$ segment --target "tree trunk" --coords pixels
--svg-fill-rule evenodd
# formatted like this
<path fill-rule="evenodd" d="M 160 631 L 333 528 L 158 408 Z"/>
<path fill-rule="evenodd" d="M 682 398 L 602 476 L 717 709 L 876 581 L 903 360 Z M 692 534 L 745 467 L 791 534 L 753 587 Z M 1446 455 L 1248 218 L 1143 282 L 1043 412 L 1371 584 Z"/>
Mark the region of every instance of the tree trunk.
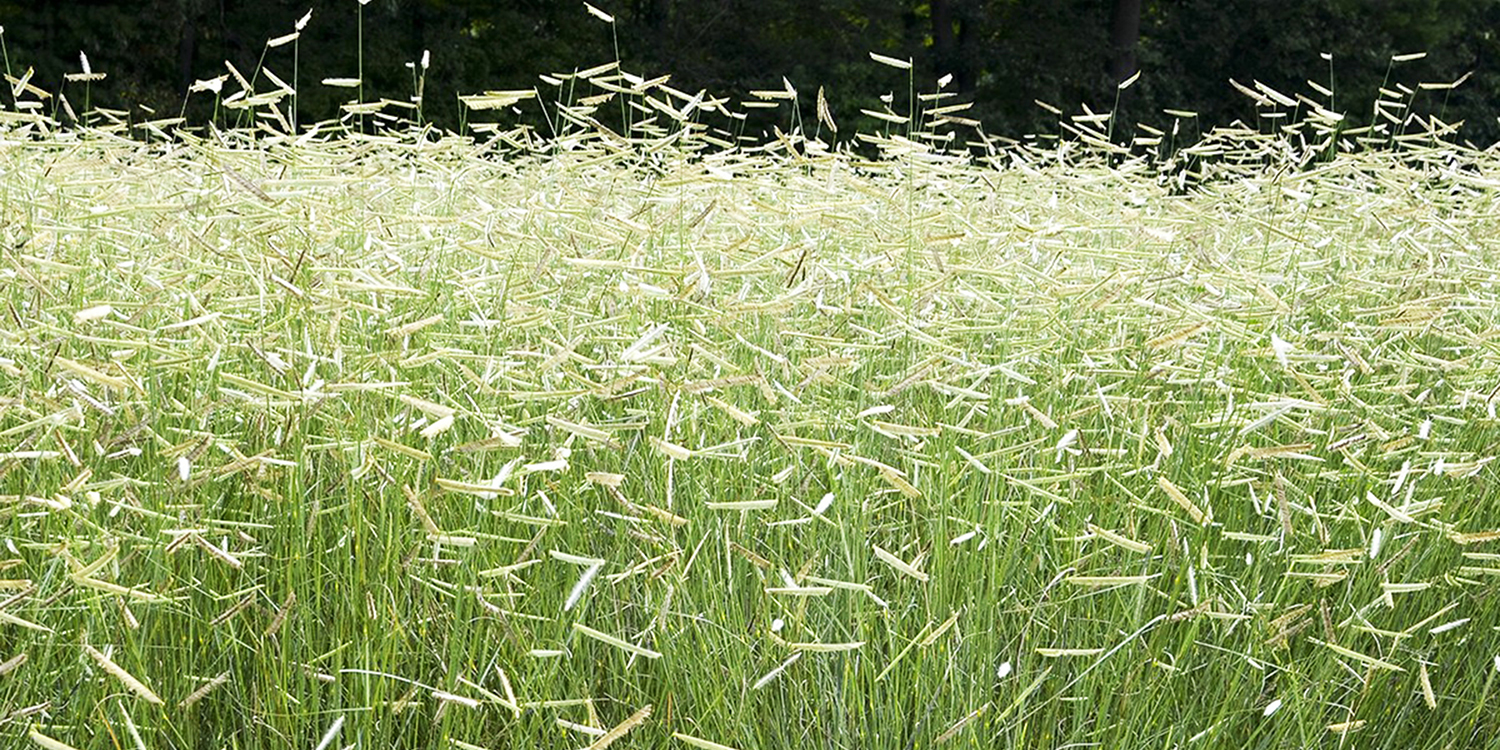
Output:
<path fill-rule="evenodd" d="M 1110 35 L 1111 55 L 1109 65 L 1109 72 L 1113 83 L 1117 84 L 1127 79 L 1138 71 L 1136 48 L 1139 37 L 1142 6 L 1141 0 L 1114 0 L 1111 18 Z"/>
<path fill-rule="evenodd" d="M 967 93 L 974 91 L 977 85 L 976 47 L 981 29 L 980 19 L 987 17 L 986 0 L 959 0 L 956 16 L 958 31 L 956 47 L 958 58 L 958 64 L 955 72 L 959 91 Z"/>
<path fill-rule="evenodd" d="M 972 61 L 972 45 L 977 16 L 981 15 L 973 6 L 973 0 L 931 0 L 930 5 L 935 69 L 939 75 L 953 74 L 956 91 L 965 92 L 972 91 L 975 84 Z"/>
<path fill-rule="evenodd" d="M 938 74 L 956 74 L 954 70 L 956 50 L 951 0 L 931 0 L 930 7 L 935 68 Z"/>
<path fill-rule="evenodd" d="M 178 93 L 185 97 L 194 81 L 194 71 L 198 49 L 198 18 L 191 8 L 184 7 L 180 23 L 180 30 L 178 50 Z"/>

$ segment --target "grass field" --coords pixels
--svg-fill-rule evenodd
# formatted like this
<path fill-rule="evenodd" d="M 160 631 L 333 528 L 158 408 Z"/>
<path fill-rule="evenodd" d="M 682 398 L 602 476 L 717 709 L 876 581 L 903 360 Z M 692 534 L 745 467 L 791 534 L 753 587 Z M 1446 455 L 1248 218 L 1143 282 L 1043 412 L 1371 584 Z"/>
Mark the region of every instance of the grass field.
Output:
<path fill-rule="evenodd" d="M 1285 135 L 1223 130 L 1196 147 L 1195 188 L 1101 143 L 1098 120 L 1071 121 L 1068 141 L 974 155 L 942 144 L 942 110 L 864 137 L 874 159 L 794 134 L 728 150 L 713 131 L 682 127 L 700 104 L 605 68 L 574 84 L 618 89 L 616 100 L 548 107 L 567 129 L 552 137 L 490 127 L 473 138 L 414 131 L 157 133 L 100 119 L 85 129 L 9 111 L 0 156 L 0 580 L 0 735 L 5 745 L 51 748 L 395 748 L 1470 747 L 1495 742 L 1500 661 L 1500 506 L 1495 485 L 1500 364 L 1497 156 L 1421 137 L 1370 149 L 1309 119 Z M 620 101 L 656 115 L 623 137 L 594 126 L 588 109 Z M 503 93 L 470 104 L 515 104 Z"/>

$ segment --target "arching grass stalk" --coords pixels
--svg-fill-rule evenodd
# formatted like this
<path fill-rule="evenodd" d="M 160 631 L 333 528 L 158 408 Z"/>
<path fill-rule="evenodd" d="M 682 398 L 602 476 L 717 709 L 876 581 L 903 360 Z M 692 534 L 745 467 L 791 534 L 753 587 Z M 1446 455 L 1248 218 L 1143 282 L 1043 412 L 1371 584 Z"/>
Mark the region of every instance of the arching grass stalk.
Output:
<path fill-rule="evenodd" d="M 615 55 L 615 61 L 618 67 L 621 59 L 616 21 L 615 17 L 586 2 L 585 7 L 589 14 L 608 24 L 610 28 L 613 47 Z M 627 103 L 623 94 L 620 100 L 622 134 L 629 136 L 631 128 Z"/>
<path fill-rule="evenodd" d="M 292 96 L 291 123 L 294 134 L 298 126 L 298 113 L 300 97 L 300 34 L 311 19 L 313 11 L 309 9 L 306 14 L 296 22 L 294 31 L 299 37 L 293 40 L 293 57 L 294 61 L 293 84 L 294 91 Z"/>
<path fill-rule="evenodd" d="M 85 87 L 85 94 L 83 111 L 85 118 L 91 109 L 91 83 L 105 78 L 107 74 L 94 72 L 85 53 L 80 50 L 79 57 L 82 72 L 65 74 L 64 78 L 65 82 L 82 82 Z M 59 101 L 76 120 L 83 121 L 71 109 L 59 94 Z"/>
<path fill-rule="evenodd" d="M 357 76 L 359 81 L 358 88 L 358 95 L 359 103 L 363 104 L 365 100 L 363 90 L 364 79 L 363 66 L 363 9 L 371 0 L 358 0 L 357 19 Z M 357 116 L 360 133 L 364 132 L 364 114 L 362 110 Z"/>
<path fill-rule="evenodd" d="M 783 82 L 786 89 L 791 95 L 791 106 L 788 123 L 790 132 L 797 133 L 802 133 L 803 124 L 798 93 L 787 78 L 783 77 Z"/>
<path fill-rule="evenodd" d="M 907 312 L 909 317 L 915 310 L 916 296 L 915 290 L 917 285 L 915 269 L 915 260 L 917 243 L 915 218 L 917 213 L 916 202 L 917 185 L 915 175 L 917 164 L 914 153 L 908 152 L 906 156 L 906 221 L 907 225 L 906 238 L 906 271 L 908 280 L 907 299 Z M 919 115 L 917 98 L 915 90 L 914 73 L 910 58 L 908 58 L 908 104 L 907 139 L 914 140 Z"/>
<path fill-rule="evenodd" d="M 909 117 L 907 125 L 907 138 L 913 139 L 918 126 L 919 110 L 918 99 L 915 90 L 914 71 L 912 67 L 908 67 L 908 109 Z M 908 57 L 908 64 L 912 62 Z"/>
<path fill-rule="evenodd" d="M 1323 59 L 1328 62 L 1328 69 L 1329 109 L 1332 111 L 1337 111 L 1335 98 L 1336 92 L 1333 63 L 1333 54 L 1324 52 L 1319 54 Z"/>
<path fill-rule="evenodd" d="M 1107 131 L 1108 140 L 1113 141 L 1113 130 L 1118 120 L 1120 104 L 1124 92 L 1140 78 L 1141 72 L 1138 68 L 1137 71 L 1124 80 L 1117 83 L 1115 97 L 1109 120 L 1109 125 Z"/>
<path fill-rule="evenodd" d="M 260 75 L 265 68 L 267 54 L 272 45 L 269 43 L 264 46 L 254 69 L 249 77 L 245 92 L 247 96 L 255 96 L 255 91 L 253 87 L 258 84 Z M 237 126 L 245 126 L 247 122 L 253 123 L 255 118 L 253 109 L 245 108 L 237 117 L 236 122 Z"/>
<path fill-rule="evenodd" d="M 1446 109 L 1451 98 L 1453 90 L 1468 80 L 1473 74 L 1472 70 L 1466 72 L 1457 79 L 1449 83 L 1433 84 L 1420 84 L 1419 89 L 1423 88 L 1444 91 L 1442 102 L 1438 109 L 1437 118 L 1446 122 Z M 1434 143 L 1438 144 L 1439 138 L 1436 126 L 1433 130 Z"/>
<path fill-rule="evenodd" d="M 185 116 L 188 98 L 193 93 L 207 91 L 214 93 L 214 109 L 209 122 L 217 124 L 221 113 L 222 95 L 222 86 L 229 76 L 225 74 L 211 79 L 199 80 L 194 82 L 190 87 L 184 99 L 180 116 Z"/>
<path fill-rule="evenodd" d="M 419 129 L 424 123 L 422 109 L 425 86 L 425 75 L 430 63 L 430 50 L 424 50 L 420 62 L 407 62 L 406 66 L 412 70 L 413 101 L 415 105 L 416 119 L 415 124 Z"/>
<path fill-rule="evenodd" d="M 0 25 L 0 55 L 3 55 L 6 74 L 9 77 L 14 78 L 8 54 L 8 49 L 5 43 L 4 34 L 4 27 Z M 18 103 L 17 94 L 15 88 L 11 88 L 12 94 L 12 103 L 14 108 Z"/>
<path fill-rule="evenodd" d="M 908 152 L 905 160 L 907 168 L 904 170 L 907 190 L 907 232 L 905 257 L 904 261 L 908 292 L 915 288 L 915 279 L 912 270 L 914 250 L 914 207 L 915 185 L 913 173 L 914 162 Z M 915 91 L 913 64 L 909 58 L 904 60 L 872 52 L 868 53 L 872 61 L 907 72 L 908 78 L 908 114 L 905 118 L 906 136 L 909 140 L 913 138 L 916 126 L 917 110 L 917 99 Z M 893 93 L 881 97 L 888 110 L 885 114 L 863 109 L 864 114 L 895 124 L 902 124 L 902 117 L 891 112 L 894 97 Z M 908 308 L 909 313 L 911 301 L 909 293 Z"/>
<path fill-rule="evenodd" d="M 301 31 L 310 20 L 313 11 L 309 10 L 306 14 L 295 23 L 294 31 L 288 34 L 268 40 L 262 54 L 261 63 L 257 68 L 255 75 L 258 76 L 265 59 L 266 51 L 289 43 L 293 44 L 294 74 L 289 93 L 292 98 L 291 117 L 288 126 L 292 133 L 296 133 L 298 120 L 297 110 L 299 59 L 299 41 Z M 284 90 L 287 86 L 267 70 L 268 76 L 272 77 L 273 81 L 280 83 Z"/>
<path fill-rule="evenodd" d="M 917 296 L 915 292 L 917 284 L 915 265 L 917 234 L 915 218 L 917 213 L 916 202 L 917 186 L 915 174 L 918 163 L 913 152 L 908 151 L 905 158 L 906 164 L 905 174 L 906 182 L 906 257 L 905 261 L 908 284 L 907 293 L 907 312 L 909 317 L 913 312 Z M 906 66 L 908 81 L 908 117 L 906 125 L 908 140 L 914 140 L 919 116 L 912 61 L 909 57 Z"/>
<path fill-rule="evenodd" d="M 1384 98 L 1391 84 L 1391 75 L 1396 64 L 1419 60 L 1426 57 L 1426 51 L 1417 53 L 1395 54 L 1390 57 L 1385 75 L 1382 81 L 1372 108 L 1370 124 L 1373 128 L 1385 114 L 1381 104 L 1387 102 L 1402 107 L 1404 112 L 1410 112 L 1409 108 L 1412 98 L 1408 97 L 1407 102 L 1391 101 Z M 1403 126 L 1405 122 L 1392 122 L 1390 133 L 1386 141 L 1387 146 L 1395 145 L 1397 136 L 1401 134 L 1398 129 Z"/>

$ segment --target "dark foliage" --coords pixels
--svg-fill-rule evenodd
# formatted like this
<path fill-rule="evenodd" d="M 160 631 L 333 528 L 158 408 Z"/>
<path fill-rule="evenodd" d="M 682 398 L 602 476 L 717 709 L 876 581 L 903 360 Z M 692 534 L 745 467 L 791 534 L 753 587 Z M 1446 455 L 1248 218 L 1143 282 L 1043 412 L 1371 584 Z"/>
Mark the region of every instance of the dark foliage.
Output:
<path fill-rule="evenodd" d="M 1500 138 L 1493 105 L 1500 100 L 1500 56 L 1493 30 L 1500 21 L 1500 0 L 933 0 L 925 2 L 734 0 L 599 0 L 595 5 L 617 18 L 613 28 L 586 13 L 582 3 L 544 0 L 260 0 L 53 0 L 46 2 L 0 2 L 9 73 L 17 77 L 34 67 L 33 84 L 65 95 L 76 110 L 89 104 L 127 110 L 137 119 L 183 115 L 199 123 L 215 114 L 212 94 L 185 95 L 194 81 L 222 75 L 227 60 L 249 77 L 264 66 L 298 86 L 300 122 L 329 118 L 354 92 L 320 85 L 322 78 L 358 76 L 362 28 L 365 97 L 411 101 L 423 50 L 432 51 L 421 115 L 443 127 L 457 128 L 465 115 L 455 95 L 538 85 L 537 74 L 579 69 L 621 58 L 626 69 L 650 76 L 671 73 L 675 88 L 737 97 L 752 89 L 781 88 L 783 76 L 801 91 L 809 118 L 813 92 L 824 86 L 836 117 L 849 121 L 889 92 L 898 111 L 905 107 L 913 85 L 900 71 L 870 62 L 868 51 L 914 60 L 914 88 L 930 91 L 939 75 L 952 74 L 951 89 L 976 102 L 971 112 L 993 134 L 1056 133 L 1056 117 L 1034 103 L 1040 99 L 1070 112 L 1117 109 L 1122 115 L 1113 135 L 1128 136 L 1137 122 L 1169 128 L 1163 107 L 1199 111 L 1199 127 L 1256 122 L 1256 108 L 1228 82 L 1262 82 L 1287 94 L 1304 93 L 1328 106 L 1306 81 L 1335 90 L 1332 108 L 1348 115 L 1351 127 L 1369 122 L 1379 88 L 1400 92 L 1415 111 L 1466 122 L 1464 137 L 1485 146 Z M 287 34 L 310 8 L 314 14 L 298 42 L 268 50 L 266 40 Z M 79 51 L 108 78 L 87 84 L 62 78 L 80 70 Z M 1138 65 L 1142 77 L 1117 97 L 1115 83 Z M 1418 84 L 1451 82 L 1468 74 L 1465 84 L 1453 91 L 1419 89 Z M 1427 51 L 1425 59 L 1391 64 L 1392 54 Z M 544 122 L 534 106 L 517 116 Z"/>

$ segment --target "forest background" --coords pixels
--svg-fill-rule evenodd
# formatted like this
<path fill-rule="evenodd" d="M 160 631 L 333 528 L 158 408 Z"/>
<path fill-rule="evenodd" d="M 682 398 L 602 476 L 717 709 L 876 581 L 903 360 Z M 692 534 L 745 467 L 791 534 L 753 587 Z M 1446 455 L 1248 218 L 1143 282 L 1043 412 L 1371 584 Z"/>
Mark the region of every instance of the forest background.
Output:
<path fill-rule="evenodd" d="M 889 0 L 599 0 L 593 4 L 615 22 L 602 23 L 579 2 L 508 0 L 58 0 L 51 2 L 0 2 L 7 72 L 51 92 L 63 92 L 76 110 L 84 99 L 141 120 L 182 115 L 197 125 L 216 115 L 214 96 L 191 88 L 226 72 L 225 60 L 248 75 L 263 66 L 297 87 L 301 123 L 332 117 L 355 95 L 350 89 L 321 85 L 323 79 L 360 77 L 363 98 L 410 102 L 420 89 L 423 120 L 453 130 L 467 114 L 458 95 L 538 86 L 538 74 L 568 72 L 619 59 L 625 69 L 648 77 L 670 74 L 674 89 L 740 98 L 753 91 L 796 86 L 808 107 L 821 86 L 835 117 L 859 127 L 859 111 L 887 91 L 904 101 L 910 87 L 930 91 L 941 76 L 952 75 L 946 89 L 975 104 L 966 114 L 1000 137 L 1057 131 L 1058 116 L 1038 101 L 1069 114 L 1117 111 L 1116 139 L 1138 132 L 1137 123 L 1168 129 L 1175 118 L 1162 110 L 1192 111 L 1199 130 L 1240 122 L 1272 128 L 1230 81 L 1253 87 L 1255 80 L 1286 94 L 1303 93 L 1329 105 L 1318 86 L 1332 91 L 1332 107 L 1354 128 L 1382 115 L 1372 105 L 1382 89 L 1446 123 L 1463 122 L 1462 138 L 1484 148 L 1500 139 L 1495 103 L 1500 100 L 1500 0 L 934 0 L 926 3 Z M 871 52 L 914 62 L 914 77 L 870 61 Z M 105 78 L 85 83 L 63 77 L 82 72 L 81 51 Z M 535 106 L 496 115 L 545 125 Z M 307 20 L 295 44 L 267 47 L 267 41 L 290 34 L 302 18 Z M 1123 92 L 1116 84 L 1141 75 Z M 1458 87 L 1420 87 L 1462 81 Z"/>

